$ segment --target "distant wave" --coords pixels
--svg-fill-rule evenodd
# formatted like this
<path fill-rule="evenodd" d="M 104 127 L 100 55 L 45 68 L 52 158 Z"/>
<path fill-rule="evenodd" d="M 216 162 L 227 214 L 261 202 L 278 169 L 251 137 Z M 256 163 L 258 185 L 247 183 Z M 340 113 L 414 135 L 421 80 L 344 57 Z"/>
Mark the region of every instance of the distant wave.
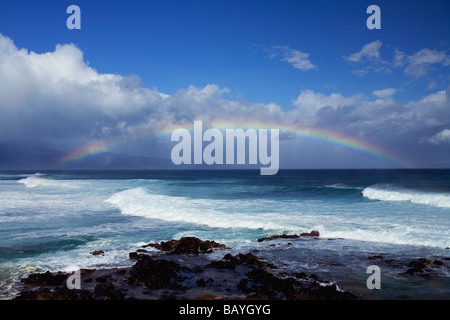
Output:
<path fill-rule="evenodd" d="M 420 204 L 428 205 L 438 207 L 443 207 L 450 208 L 450 193 L 436 193 L 417 190 L 402 188 L 391 185 L 375 185 L 365 188 L 362 192 L 363 196 L 370 199 L 374 200 L 389 201 L 409 201 L 413 203 Z"/>
<path fill-rule="evenodd" d="M 20 183 L 24 184 L 27 188 L 32 188 L 40 186 L 47 187 L 56 187 L 73 188 L 77 188 L 77 186 L 72 185 L 62 182 L 62 180 L 54 180 L 42 173 L 36 173 L 26 178 L 18 180 L 17 182 Z"/>
<path fill-rule="evenodd" d="M 35 187 L 39 185 L 44 184 L 46 183 L 47 179 L 43 178 L 45 175 L 41 173 L 36 173 L 32 175 L 30 175 L 27 177 L 17 181 L 19 183 L 21 183 L 30 188 Z"/>
<path fill-rule="evenodd" d="M 340 183 L 337 183 L 333 184 L 324 186 L 327 188 L 338 189 L 363 189 L 360 187 L 348 186 L 348 185 Z"/>

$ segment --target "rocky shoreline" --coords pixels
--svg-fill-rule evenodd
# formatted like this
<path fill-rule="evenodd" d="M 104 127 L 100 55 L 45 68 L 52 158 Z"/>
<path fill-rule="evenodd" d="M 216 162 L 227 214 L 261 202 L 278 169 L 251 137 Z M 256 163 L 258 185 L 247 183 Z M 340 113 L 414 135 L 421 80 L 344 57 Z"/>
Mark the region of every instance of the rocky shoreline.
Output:
<path fill-rule="evenodd" d="M 49 272 L 32 274 L 22 280 L 23 289 L 13 300 L 157 300 L 176 299 L 197 300 L 246 299 L 278 300 L 354 300 L 358 297 L 350 292 L 342 292 L 334 284 L 326 285 L 313 274 L 298 273 L 293 275 L 277 274 L 278 267 L 261 259 L 251 252 L 232 255 L 226 252 L 228 246 L 212 241 L 204 241 L 195 237 L 185 237 L 178 240 L 156 243 L 150 243 L 129 254 L 130 259 L 135 261 L 134 266 L 123 268 L 97 269 L 80 269 L 80 289 L 69 289 L 67 283 L 72 274 L 63 272 Z M 223 258 L 218 260 L 207 259 L 206 255 L 219 250 L 225 252 Z M 150 247 L 161 250 L 161 254 L 149 253 L 145 248 Z M 90 253 L 94 255 L 105 254 L 101 249 Z M 271 239 L 286 238 L 285 235 L 271 237 Z M 318 236 L 317 232 L 312 234 L 303 236 Z"/>
<path fill-rule="evenodd" d="M 330 279 L 319 279 L 317 275 L 301 272 L 290 274 L 284 273 L 281 268 L 257 256 L 257 250 L 233 255 L 226 252 L 229 248 L 224 244 L 208 240 L 204 241 L 195 237 L 185 237 L 178 240 L 174 239 L 166 242 L 150 243 L 135 251 L 129 253 L 129 258 L 134 264 L 130 267 L 102 269 L 79 269 L 79 288 L 69 289 L 67 282 L 73 277 L 73 273 L 57 272 L 34 273 L 21 280 L 23 288 L 13 300 L 244 300 L 357 300 L 361 298 L 355 293 L 341 290 Z M 415 276 L 426 274 L 433 268 L 438 268 L 444 265 L 443 261 L 420 258 L 410 262 L 404 275 Z M 277 235 L 259 239 L 258 242 L 269 241 L 276 239 L 296 239 L 309 236 L 311 240 L 320 239 L 317 231 L 296 235 Z M 380 254 L 366 258 L 389 264 L 393 263 Z M 223 259 L 210 260 L 208 255 L 213 252 L 219 253 L 223 251 Z M 95 256 L 106 254 L 101 249 L 90 253 Z M 147 248 L 153 248 L 150 252 Z"/>

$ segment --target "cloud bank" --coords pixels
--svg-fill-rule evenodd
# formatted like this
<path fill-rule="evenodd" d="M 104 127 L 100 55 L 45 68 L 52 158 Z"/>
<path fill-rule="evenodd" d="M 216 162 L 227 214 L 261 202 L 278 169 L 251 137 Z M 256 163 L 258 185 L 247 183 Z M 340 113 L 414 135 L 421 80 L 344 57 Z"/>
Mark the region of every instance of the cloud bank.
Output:
<path fill-rule="evenodd" d="M 368 97 L 361 93 L 345 96 L 337 92 L 326 94 L 307 89 L 300 91 L 288 112 L 274 102 L 266 104 L 238 99 L 227 99 L 223 97 L 228 90 L 212 83 L 202 88 L 193 86 L 182 88 L 170 96 L 155 89 L 143 88 L 139 77 L 100 73 L 84 61 L 83 52 L 73 44 L 57 45 L 53 52 L 38 53 L 17 48 L 11 39 L 0 34 L 0 144 L 39 146 L 49 147 L 68 152 L 94 141 L 130 141 L 140 137 L 151 137 L 165 130 L 181 126 L 192 126 L 194 119 L 212 125 L 224 122 L 238 126 L 261 124 L 269 128 L 298 127 L 312 127 L 340 132 L 396 151 L 409 157 L 420 157 L 427 149 L 429 165 L 448 156 L 450 117 L 450 88 L 427 95 L 419 100 L 405 103 L 394 100 L 396 88 L 381 88 Z M 434 52 L 425 51 L 411 58 L 405 55 L 397 60 L 407 67 L 413 64 L 428 68 L 434 63 L 446 64 L 448 57 Z M 286 51 L 283 59 L 306 70 L 314 68 L 306 54 L 284 48 L 279 48 Z M 350 56 L 353 61 L 376 58 L 381 43 L 377 42 Z M 288 140 L 281 148 L 280 159 L 293 150 Z M 327 153 L 322 146 L 315 150 L 319 153 L 309 155 L 311 162 Z M 302 166 L 292 157 L 292 164 Z"/>
<path fill-rule="evenodd" d="M 409 76 L 410 78 L 415 79 L 422 77 L 428 74 L 436 65 L 445 67 L 450 66 L 450 55 L 443 51 L 433 50 L 426 48 L 424 48 L 414 53 L 409 55 L 397 49 L 394 50 L 394 56 L 391 62 L 390 60 L 382 59 L 380 52 L 383 43 L 379 40 L 375 41 L 364 45 L 361 50 L 348 56 L 342 57 L 346 60 L 359 65 L 364 65 L 362 69 L 353 70 L 353 73 L 359 76 L 363 76 L 369 73 L 369 71 L 391 73 L 396 69 L 402 69 L 405 75 Z"/>

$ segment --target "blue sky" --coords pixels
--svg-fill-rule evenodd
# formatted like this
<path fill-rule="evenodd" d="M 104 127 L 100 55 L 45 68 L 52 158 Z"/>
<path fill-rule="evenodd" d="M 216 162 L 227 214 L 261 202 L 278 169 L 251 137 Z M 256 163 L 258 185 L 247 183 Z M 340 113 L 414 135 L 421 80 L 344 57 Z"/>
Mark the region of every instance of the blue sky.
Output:
<path fill-rule="evenodd" d="M 336 89 L 343 94 L 351 94 L 356 91 L 368 94 L 382 85 L 404 87 L 403 100 L 409 100 L 420 93 L 415 90 L 425 81 L 432 81 L 432 75 L 407 85 L 409 78 L 400 72 L 388 75 L 373 72 L 363 79 L 350 73 L 359 67 L 341 58 L 360 50 L 364 44 L 378 40 L 384 42 L 380 54 L 385 60 L 392 60 L 396 48 L 411 54 L 423 48 L 449 49 L 450 24 L 447 19 L 450 6 L 449 1 L 435 1 L 432 5 L 425 1 L 376 1 L 382 11 L 382 30 L 370 30 L 366 28 L 366 8 L 374 1 L 142 1 L 76 1 L 82 11 L 82 31 L 69 30 L 64 26 L 68 15 L 64 11 L 74 1 L 35 1 L 2 1 L 0 17 L 0 30 L 15 41 L 16 45 L 37 52 L 52 51 L 57 43 L 73 43 L 83 50 L 86 59 L 98 72 L 140 75 L 146 87 L 157 87 L 161 92 L 173 93 L 190 85 L 203 86 L 212 83 L 229 88 L 235 94 L 251 101 L 276 102 L 288 109 L 301 88 L 324 91 Z M 303 72 L 277 59 L 270 59 L 267 50 L 274 46 L 286 46 L 309 54 L 311 62 L 317 66 L 315 70 Z M 446 82 L 441 80 L 439 88 L 446 89 Z M 436 79 L 443 75 L 437 72 Z M 448 74 L 448 68 L 443 73 Z"/>
<path fill-rule="evenodd" d="M 83 55 L 83 62 L 99 74 L 113 74 L 133 80 L 133 85 L 173 96 L 191 86 L 199 90 L 211 84 L 218 88 L 218 105 L 224 100 L 238 102 L 243 100 L 243 109 L 254 103 L 266 105 L 273 103 L 280 108 L 281 117 L 302 117 L 302 107 L 311 110 L 309 116 L 315 117 L 309 125 L 336 130 L 393 150 L 398 150 L 404 157 L 419 157 L 426 149 L 432 156 L 419 160 L 422 166 L 450 166 L 443 156 L 449 152 L 446 129 L 450 129 L 450 120 L 447 112 L 450 63 L 450 1 L 442 1 L 217 1 L 4 1 L 0 2 L 0 33 L 11 40 L 18 50 L 22 48 L 40 54 L 55 52 L 55 45 L 73 44 Z M 357 104 L 376 104 L 377 98 L 385 101 L 391 111 L 385 114 L 386 106 L 379 107 L 380 117 L 386 117 L 380 124 L 366 123 L 367 130 L 357 127 L 353 115 Z M 66 25 L 66 7 L 76 3 L 81 9 L 81 30 L 67 30 Z M 381 9 L 381 30 L 370 30 L 365 26 L 368 15 L 365 8 L 376 3 Z M 440 92 L 443 97 L 430 114 L 409 113 L 411 109 L 419 110 L 426 99 Z M 392 121 L 393 132 L 401 132 L 399 139 L 391 142 L 384 134 L 386 121 Z M 324 116 L 329 106 L 334 112 L 332 121 Z M 306 161 L 308 167 L 316 161 L 313 151 L 310 159 Z M 56 148 L 57 143 L 47 138 L 48 146 Z M 31 133 L 21 133 L 16 137 L 18 141 Z M 78 137 L 94 129 L 86 127 L 86 132 L 77 132 Z M 129 125 L 138 124 L 127 118 L 125 122 Z M 299 118 L 295 125 L 306 125 Z M 414 128 L 406 129 L 412 120 Z M 422 128 L 419 123 L 430 123 Z M 52 138 L 59 137 L 56 130 Z"/>

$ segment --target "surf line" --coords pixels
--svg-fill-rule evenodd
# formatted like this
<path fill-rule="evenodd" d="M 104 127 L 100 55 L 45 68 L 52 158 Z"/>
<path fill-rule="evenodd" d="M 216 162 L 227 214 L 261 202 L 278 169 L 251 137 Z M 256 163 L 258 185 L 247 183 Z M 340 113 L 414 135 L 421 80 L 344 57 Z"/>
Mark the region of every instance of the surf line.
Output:
<path fill-rule="evenodd" d="M 255 129 L 250 128 L 245 131 L 242 129 L 225 129 L 225 151 L 224 148 L 224 135 L 219 129 L 215 128 L 206 129 L 203 133 L 203 125 L 202 121 L 194 121 L 193 139 L 189 130 L 182 128 L 175 129 L 171 135 L 171 141 L 177 141 L 171 152 L 171 160 L 176 165 L 184 164 L 187 165 L 192 165 L 192 148 L 193 150 L 193 164 L 208 164 L 206 165 L 219 164 L 234 165 L 236 160 L 236 164 L 241 165 L 246 164 L 246 158 L 248 158 L 248 164 L 258 165 L 258 160 L 261 165 L 266 167 L 260 167 L 260 175 L 275 175 L 279 169 L 279 129 L 270 129 L 270 142 L 268 140 L 268 129 L 258 129 L 258 133 Z M 203 149 L 203 142 L 209 142 Z M 268 147 L 270 143 L 270 155 L 269 156 Z M 248 138 L 248 148 L 245 146 Z M 225 162 L 224 159 L 224 150 L 225 152 Z"/>

